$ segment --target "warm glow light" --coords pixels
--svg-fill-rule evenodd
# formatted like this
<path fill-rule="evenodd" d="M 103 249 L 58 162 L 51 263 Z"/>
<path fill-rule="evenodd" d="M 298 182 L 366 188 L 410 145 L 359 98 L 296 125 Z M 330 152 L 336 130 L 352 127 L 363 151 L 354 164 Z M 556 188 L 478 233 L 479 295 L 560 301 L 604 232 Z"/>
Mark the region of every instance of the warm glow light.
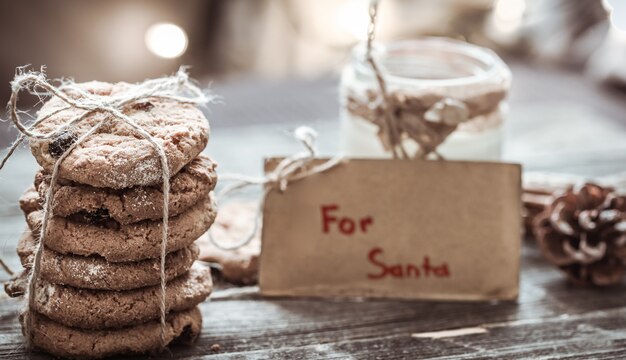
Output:
<path fill-rule="evenodd" d="M 171 23 L 158 23 L 151 26 L 147 31 L 145 35 L 145 42 L 148 49 L 157 56 L 165 58 L 175 58 L 181 56 L 186 50 L 188 43 L 187 33 L 180 27 Z"/>
<path fill-rule="evenodd" d="M 524 0 L 497 0 L 494 10 L 495 16 L 499 18 L 504 21 L 515 21 L 519 20 L 522 16 L 526 8 L 526 4 Z"/>
<path fill-rule="evenodd" d="M 337 29 L 346 34 L 348 34 L 355 39 L 362 40 L 367 39 L 367 30 L 369 22 L 369 18 L 368 11 L 369 1 L 365 0 L 350 0 L 339 4 L 334 16 Z"/>
<path fill-rule="evenodd" d="M 525 0 L 497 0 L 495 4 L 493 23 L 495 28 L 502 33 L 513 33 L 519 28 L 522 22 L 525 9 L 526 9 L 526 4 Z"/>

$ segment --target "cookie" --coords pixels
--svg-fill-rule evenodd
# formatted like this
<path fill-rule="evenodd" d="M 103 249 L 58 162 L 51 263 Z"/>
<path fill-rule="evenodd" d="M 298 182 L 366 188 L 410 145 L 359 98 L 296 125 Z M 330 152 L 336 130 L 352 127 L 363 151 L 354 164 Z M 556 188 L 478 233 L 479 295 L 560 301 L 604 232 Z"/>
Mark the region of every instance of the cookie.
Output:
<path fill-rule="evenodd" d="M 68 254 L 61 254 L 44 247 L 44 251 L 41 261 L 41 278 L 53 284 L 67 285 L 87 289 L 114 290 L 127 290 L 160 284 L 160 259 L 149 259 L 136 262 L 126 262 L 112 263 L 99 256 L 84 256 Z M 166 280 L 170 280 L 187 272 L 199 255 L 197 245 L 193 244 L 177 251 L 167 254 L 165 264 Z M 28 269 L 31 265 L 35 241 L 30 231 L 26 231 L 18 243 L 17 251 L 23 266 Z"/>
<path fill-rule="evenodd" d="M 85 256 L 98 255 L 103 257 L 110 262 L 126 262 L 157 258 L 161 255 L 162 222 L 148 220 L 132 224 L 122 225 L 112 220 L 108 221 L 104 224 L 91 224 L 87 219 L 65 218 L 53 216 L 48 224 L 45 246 L 59 253 Z M 167 253 L 179 250 L 190 245 L 210 227 L 216 217 L 216 207 L 210 196 L 196 204 L 183 213 L 169 219 L 169 235 L 166 249 Z M 27 214 L 27 222 L 31 230 L 40 229 L 43 213 L 39 210 Z"/>
<path fill-rule="evenodd" d="M 60 285 L 56 285 L 40 279 L 37 284 L 34 310 L 54 321 L 66 326 L 92 330 L 123 327 L 158 319 L 160 312 L 160 285 L 133 290 L 123 291 L 89 290 Z M 196 265 L 185 274 L 170 281 L 166 287 L 166 297 L 167 311 L 177 312 L 194 307 L 205 300 L 212 291 L 212 282 L 210 269 L 201 265 Z M 26 271 L 22 276 L 27 277 Z"/>
<path fill-rule="evenodd" d="M 41 314 L 30 312 L 33 317 L 32 342 L 34 346 L 55 356 L 69 358 L 93 359 L 116 355 L 155 353 L 161 351 L 160 325 L 159 321 L 153 321 L 129 327 L 109 330 L 86 330 L 68 327 L 53 321 Z M 190 344 L 197 339 L 202 327 L 202 317 L 199 309 L 196 307 L 191 309 L 169 314 L 166 319 L 165 338 L 165 344 L 177 343 Z M 20 320 L 24 326 L 26 316 L 21 315 Z"/>
<path fill-rule="evenodd" d="M 106 125 L 75 148 L 65 159 L 59 169 L 61 178 L 92 186 L 119 189 L 137 186 L 147 186 L 161 183 L 162 175 L 160 160 L 152 145 L 127 124 L 107 113 L 100 112 L 91 114 L 55 139 L 30 141 L 30 148 L 37 162 L 50 174 L 56 161 L 76 139 L 105 118 L 111 119 Z M 196 106 L 161 98 L 150 98 L 126 105 L 122 112 L 133 119 L 135 123 L 150 133 L 165 150 L 171 175 L 175 174 L 200 153 L 207 144 L 209 136 L 209 124 L 202 112 Z M 48 133 L 57 129 L 70 120 L 83 114 L 84 110 L 74 108 L 62 110 L 67 105 L 57 97 L 53 97 L 43 105 L 38 114 L 38 118 L 52 114 L 47 120 L 35 126 L 34 131 Z M 125 83 L 112 84 L 97 82 L 89 82 L 78 85 L 89 93 L 111 98 L 131 93 L 136 85 Z M 74 98 L 82 97 L 75 92 L 67 94 Z"/>
<path fill-rule="evenodd" d="M 41 199 L 40 195 L 36 191 L 34 186 L 30 186 L 19 199 L 19 205 L 22 211 L 26 214 L 42 209 L 41 203 Z"/>
<path fill-rule="evenodd" d="M 57 216 L 66 217 L 76 214 L 81 214 L 91 218 L 110 218 L 121 224 L 127 224 L 147 220 L 157 220 L 162 218 L 163 198 L 161 186 L 137 187 L 119 190 L 92 187 L 67 181 L 60 181 L 55 188 L 55 192 L 53 200 L 53 213 Z M 206 156 L 199 156 L 193 160 L 171 179 L 171 187 L 169 203 L 169 210 L 170 216 L 179 215 L 202 199 L 206 198 L 216 185 L 217 177 L 215 170 L 216 164 Z M 35 186 L 43 200 L 49 187 L 50 176 L 41 170 L 35 177 Z"/>
<path fill-rule="evenodd" d="M 217 247 L 210 241 L 207 233 L 195 242 L 200 247 L 200 260 L 218 264 L 223 278 L 231 283 L 249 285 L 258 283 L 259 261 L 261 249 L 260 228 L 251 241 L 247 244 L 237 249 L 231 250 L 224 250 Z M 219 215 L 211 229 L 212 236 L 218 243 L 227 245 L 239 242 L 251 231 L 251 227 L 255 220 L 257 205 L 252 203 L 233 203 L 224 204 L 220 209 Z"/>

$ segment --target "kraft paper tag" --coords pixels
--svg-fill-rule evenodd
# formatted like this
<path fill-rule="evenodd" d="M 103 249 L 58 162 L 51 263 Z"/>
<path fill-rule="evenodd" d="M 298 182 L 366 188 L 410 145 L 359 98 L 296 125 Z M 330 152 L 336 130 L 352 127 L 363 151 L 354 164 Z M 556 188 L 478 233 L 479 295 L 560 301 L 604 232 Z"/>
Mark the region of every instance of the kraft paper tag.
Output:
<path fill-rule="evenodd" d="M 418 161 L 353 159 L 328 171 L 291 183 L 284 192 L 274 189 L 268 195 L 264 205 L 260 270 L 260 291 L 267 296 L 306 296 L 377 297 L 452 300 L 516 299 L 518 293 L 521 229 L 520 211 L 521 167 L 514 164 L 445 161 Z M 280 159 L 268 159 L 265 170 L 271 170 Z"/>

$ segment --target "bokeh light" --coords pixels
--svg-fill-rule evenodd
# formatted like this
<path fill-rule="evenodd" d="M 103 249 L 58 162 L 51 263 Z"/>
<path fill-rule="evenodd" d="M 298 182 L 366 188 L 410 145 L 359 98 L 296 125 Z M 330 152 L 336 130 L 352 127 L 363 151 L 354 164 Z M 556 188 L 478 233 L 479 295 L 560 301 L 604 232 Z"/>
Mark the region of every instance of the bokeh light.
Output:
<path fill-rule="evenodd" d="M 526 4 L 525 0 L 496 0 L 494 7 L 494 16 L 493 20 L 495 29 L 502 33 L 512 33 L 519 29 L 522 22 L 524 13 L 526 8 Z"/>
<path fill-rule="evenodd" d="M 145 42 L 148 49 L 154 54 L 163 58 L 176 58 L 184 54 L 188 44 L 188 38 L 186 33 L 180 26 L 170 23 L 158 23 L 151 26 L 147 31 L 145 35 Z"/>

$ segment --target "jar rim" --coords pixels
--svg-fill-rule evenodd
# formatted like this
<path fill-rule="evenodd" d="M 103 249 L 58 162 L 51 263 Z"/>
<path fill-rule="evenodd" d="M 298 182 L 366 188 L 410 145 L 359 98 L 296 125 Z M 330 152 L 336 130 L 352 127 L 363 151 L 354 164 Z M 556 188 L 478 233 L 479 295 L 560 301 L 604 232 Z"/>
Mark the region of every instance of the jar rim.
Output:
<path fill-rule="evenodd" d="M 373 54 L 387 80 L 394 83 L 409 85 L 418 83 L 423 86 L 464 86 L 483 82 L 487 79 L 494 77 L 501 77 L 504 82 L 510 81 L 511 75 L 508 67 L 497 54 L 490 49 L 454 39 L 442 37 L 421 37 L 414 39 L 374 43 Z M 464 57 L 482 65 L 480 71 L 466 75 L 442 78 L 427 78 L 398 75 L 385 66 L 385 57 L 390 58 L 395 53 L 417 52 L 419 51 L 435 51 L 444 52 L 460 58 Z M 360 66 L 361 70 L 371 72 L 369 65 L 365 62 L 366 44 L 362 42 L 353 49 L 353 61 Z"/>

